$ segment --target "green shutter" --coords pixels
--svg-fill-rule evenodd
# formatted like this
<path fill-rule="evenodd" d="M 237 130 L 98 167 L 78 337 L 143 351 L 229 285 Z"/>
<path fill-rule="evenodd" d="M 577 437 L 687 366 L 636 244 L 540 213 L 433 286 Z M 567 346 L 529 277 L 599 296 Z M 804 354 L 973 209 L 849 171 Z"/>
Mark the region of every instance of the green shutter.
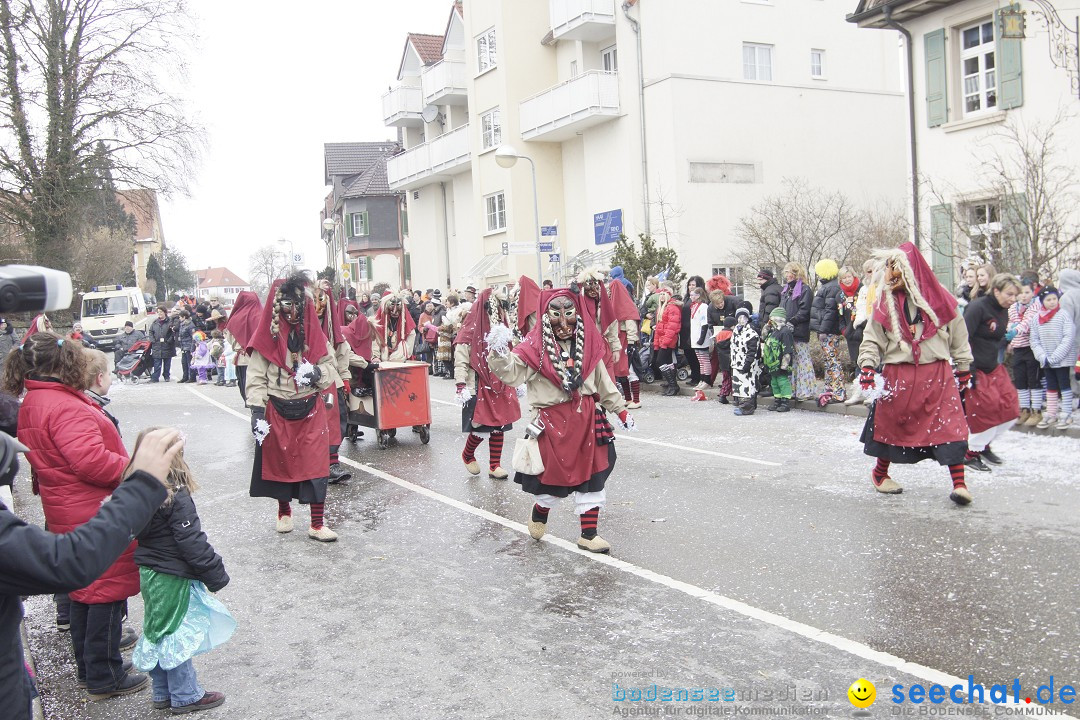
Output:
<path fill-rule="evenodd" d="M 404 255 L 404 275 L 406 282 L 411 282 L 411 258 L 410 253 L 406 252 Z"/>
<path fill-rule="evenodd" d="M 1031 247 L 1026 218 L 1027 214 L 1026 197 L 1025 193 L 1017 193 L 1004 198 L 1001 210 L 1003 260 L 996 269 L 1000 272 L 1012 272 L 1017 274 L 1032 267 Z"/>
<path fill-rule="evenodd" d="M 406 207 L 402 207 L 402 235 L 407 236 L 409 233 L 409 219 L 408 210 Z"/>
<path fill-rule="evenodd" d="M 950 206 L 946 204 L 930 207 L 931 230 L 930 234 L 932 261 L 932 268 L 939 281 L 948 289 L 953 288 L 956 282 L 954 266 L 954 256 L 952 214 Z"/>
<path fill-rule="evenodd" d="M 1021 39 L 1005 39 L 1000 36 L 1001 26 L 1000 14 L 1002 9 L 997 9 L 994 16 L 995 54 L 998 91 L 997 98 L 997 108 L 1005 110 L 1021 106 L 1023 101 L 1022 74 L 1022 52 Z M 1019 9 L 1019 5 L 1009 6 L 1013 9 Z"/>
<path fill-rule="evenodd" d="M 365 276 L 368 281 L 373 280 L 373 258 L 368 256 L 365 266 Z"/>
<path fill-rule="evenodd" d="M 365 236 L 369 236 L 370 234 L 369 216 L 368 211 L 364 211 L 361 215 L 363 228 L 361 235 Z"/>
<path fill-rule="evenodd" d="M 352 218 L 352 215 L 347 213 L 345 216 L 346 222 L 346 237 L 349 238 L 354 237 Z"/>
<path fill-rule="evenodd" d="M 946 76 L 946 60 L 945 29 L 940 29 L 924 35 L 925 51 L 925 70 L 927 114 L 927 121 L 928 127 L 936 127 L 946 123 L 948 114 Z"/>

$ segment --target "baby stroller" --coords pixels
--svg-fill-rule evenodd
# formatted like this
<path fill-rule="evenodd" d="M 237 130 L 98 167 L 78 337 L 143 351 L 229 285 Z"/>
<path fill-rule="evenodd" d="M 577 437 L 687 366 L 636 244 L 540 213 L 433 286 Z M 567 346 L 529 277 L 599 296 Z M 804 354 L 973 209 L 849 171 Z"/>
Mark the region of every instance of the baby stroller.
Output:
<path fill-rule="evenodd" d="M 651 335 L 642 334 L 641 336 L 640 347 L 635 351 L 630 351 L 629 360 L 640 380 L 647 384 L 651 384 L 655 382 L 656 376 L 652 366 L 653 351 Z"/>
<path fill-rule="evenodd" d="M 129 381 L 136 384 L 140 376 L 149 376 L 153 364 L 151 348 L 151 342 L 147 340 L 138 340 L 115 365 L 115 373 L 121 381 Z"/>

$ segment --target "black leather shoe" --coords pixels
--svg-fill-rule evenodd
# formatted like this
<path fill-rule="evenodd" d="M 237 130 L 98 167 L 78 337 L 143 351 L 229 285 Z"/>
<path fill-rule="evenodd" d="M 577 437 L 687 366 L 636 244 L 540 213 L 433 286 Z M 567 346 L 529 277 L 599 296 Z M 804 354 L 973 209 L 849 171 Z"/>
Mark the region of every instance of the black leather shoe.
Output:
<path fill-rule="evenodd" d="M 973 470 L 981 472 L 992 472 L 991 468 L 983 462 L 981 456 L 975 456 L 965 460 L 965 466 Z"/>
<path fill-rule="evenodd" d="M 147 675 L 132 672 L 127 674 L 125 677 L 115 688 L 107 690 L 89 690 L 88 693 L 91 700 L 101 700 L 113 697 L 135 693 L 140 691 L 149 686 L 150 680 Z"/>
<path fill-rule="evenodd" d="M 336 463 L 330 466 L 329 484 L 338 484 L 352 477 L 350 472 L 343 470 L 339 464 Z"/>
<path fill-rule="evenodd" d="M 995 453 L 987 446 L 980 454 L 983 460 L 992 464 L 993 465 L 1003 465 L 1004 462 L 1002 458 Z"/>

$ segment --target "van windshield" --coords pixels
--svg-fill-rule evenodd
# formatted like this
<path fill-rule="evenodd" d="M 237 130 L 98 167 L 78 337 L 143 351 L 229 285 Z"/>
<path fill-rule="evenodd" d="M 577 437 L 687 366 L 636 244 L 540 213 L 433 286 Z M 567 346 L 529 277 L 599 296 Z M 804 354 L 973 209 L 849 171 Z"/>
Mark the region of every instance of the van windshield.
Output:
<path fill-rule="evenodd" d="M 82 318 L 91 317 L 119 315 L 126 315 L 129 311 L 129 302 L 127 297 L 123 296 L 112 296 L 102 298 L 84 299 L 82 309 Z"/>

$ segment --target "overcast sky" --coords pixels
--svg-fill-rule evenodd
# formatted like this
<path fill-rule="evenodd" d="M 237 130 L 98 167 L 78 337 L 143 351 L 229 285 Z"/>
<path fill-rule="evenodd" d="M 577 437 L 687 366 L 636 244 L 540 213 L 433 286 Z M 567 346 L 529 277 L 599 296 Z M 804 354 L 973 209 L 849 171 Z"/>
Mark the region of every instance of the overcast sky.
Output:
<path fill-rule="evenodd" d="M 195 177 L 190 180 L 191 196 L 161 200 L 165 242 L 183 251 L 193 269 L 223 265 L 247 279 L 249 254 L 258 247 L 285 237 L 304 253 L 306 265 L 322 269 L 325 263 L 318 217 L 324 196 L 322 147 L 325 142 L 374 141 L 396 138 L 395 129 L 383 126 L 381 97 L 395 80 L 407 32 L 443 33 L 452 7 L 451 0 L 318 0 L 304 4 L 232 2 L 193 0 L 199 36 L 186 93 L 192 111 L 208 130 L 208 148 Z"/>

